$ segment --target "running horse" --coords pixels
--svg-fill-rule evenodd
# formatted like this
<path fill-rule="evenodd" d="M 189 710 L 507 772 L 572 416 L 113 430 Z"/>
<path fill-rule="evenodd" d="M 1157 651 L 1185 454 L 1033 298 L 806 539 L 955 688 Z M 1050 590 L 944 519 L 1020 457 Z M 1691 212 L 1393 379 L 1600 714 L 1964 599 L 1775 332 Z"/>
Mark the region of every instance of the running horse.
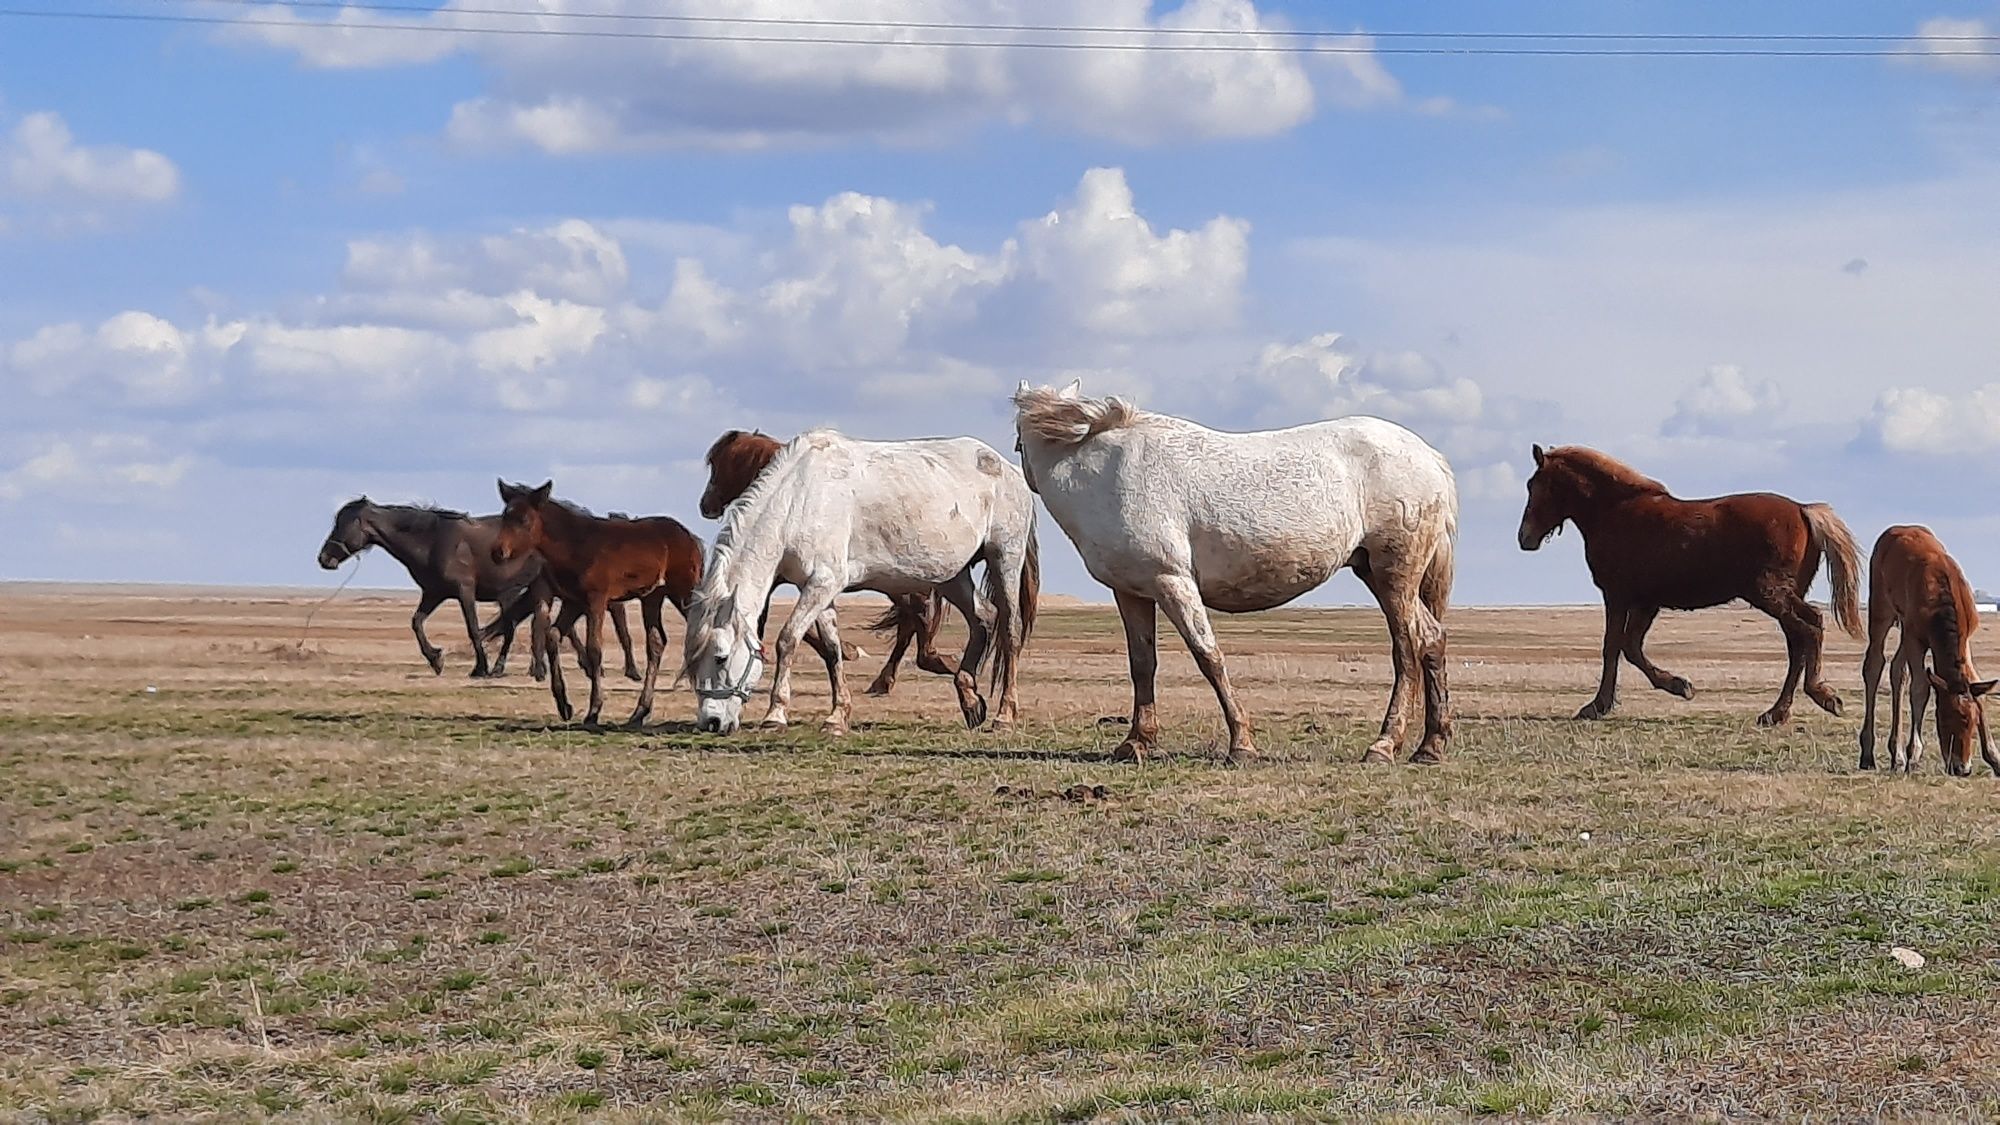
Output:
<path fill-rule="evenodd" d="M 942 594 L 892 596 L 889 608 L 866 626 L 873 632 L 895 631 L 895 640 L 886 662 L 865 693 L 872 696 L 887 696 L 892 691 L 900 664 L 912 639 L 917 645 L 917 667 L 937 675 L 955 676 L 958 661 L 936 652 L 936 637 L 944 619 Z M 731 430 L 719 436 L 705 456 L 710 476 L 700 500 L 700 512 L 705 519 L 720 520 L 728 505 L 743 495 L 783 449 L 783 443 L 759 431 Z M 831 662 L 816 623 L 804 640 Z M 761 637 L 765 623 L 761 618 L 757 626 Z"/>
<path fill-rule="evenodd" d="M 1673 497 L 1663 484 L 1596 450 L 1581 446 L 1535 447 L 1532 452 L 1535 468 L 1517 537 L 1521 550 L 1536 551 L 1568 521 L 1579 529 L 1590 574 L 1603 595 L 1605 617 L 1601 681 L 1596 695 L 1574 717 L 1597 720 L 1614 710 L 1620 655 L 1641 671 L 1654 687 L 1687 700 L 1695 694 L 1689 680 L 1653 665 L 1642 645 L 1661 609 L 1695 610 L 1741 599 L 1778 621 L 1787 642 L 1788 672 L 1776 702 L 1756 720 L 1765 727 L 1787 722 L 1801 679 L 1808 698 L 1830 714 L 1839 715 L 1842 701 L 1820 678 L 1824 617 L 1806 598 L 1824 554 L 1828 560 L 1834 622 L 1851 635 L 1860 636 L 1858 549 L 1848 529 L 1828 504 L 1799 502 L 1773 493 L 1745 493 L 1692 501 Z"/>
<path fill-rule="evenodd" d="M 1889 747 L 1892 767 L 1913 773 L 1922 755 L 1922 722 L 1930 693 L 1937 695 L 1936 724 L 1941 753 L 1948 774 L 1969 777 L 1975 732 L 1984 764 L 2000 777 L 2000 756 L 1996 756 L 1983 714 L 1982 700 L 2000 681 L 1976 679 L 1968 642 L 1979 624 L 1972 589 L 1960 568 L 1929 528 L 1899 524 L 1884 531 L 1873 548 L 1869 566 L 1868 635 L 1863 666 L 1866 706 L 1860 741 L 1859 769 L 1874 770 L 1876 698 L 1884 663 L 1884 647 L 1889 628 L 1900 627 L 1898 649 L 1891 667 Z M 1899 747 L 1900 706 L 1906 675 L 1909 680 L 1910 733 L 1907 743 Z"/>
<path fill-rule="evenodd" d="M 1207 611 L 1251 612 L 1280 606 L 1322 585 L 1343 567 L 1353 569 L 1379 601 L 1391 640 L 1394 679 L 1381 731 L 1363 761 L 1390 761 L 1404 741 L 1413 685 L 1422 680 L 1423 735 L 1410 760 L 1421 765 L 1442 762 L 1450 732 L 1444 618 L 1453 579 L 1458 504 L 1453 473 L 1443 456 L 1406 428 L 1372 417 L 1343 418 L 1272 431 L 1232 433 L 1137 408 L 1121 398 L 1084 398 L 1075 382 L 1064 388 L 1020 386 L 1012 398 L 1025 479 L 1077 548 L 1090 574 L 1113 590 L 1125 630 L 1134 700 L 1129 732 L 1113 759 L 1140 761 L 1156 746 L 1157 612 L 1164 611 L 1217 695 L 1228 729 L 1230 762 L 1255 752 L 1251 725 L 1236 701 Z"/>
<path fill-rule="evenodd" d="M 559 663 L 559 641 L 581 616 L 587 629 L 579 657 L 592 686 L 584 725 L 596 726 L 603 702 L 603 622 L 612 603 L 638 599 L 647 641 L 647 664 L 639 698 L 627 725 L 638 727 L 650 713 L 660 664 L 667 642 L 662 606 L 670 600 L 683 614 L 703 570 L 702 543 L 679 522 L 663 516 L 632 519 L 598 517 L 552 497 L 552 481 L 533 489 L 501 480 L 497 487 L 505 505 L 491 550 L 493 561 L 500 564 L 534 553 L 542 558 L 546 577 L 562 602 L 562 612 L 545 638 L 550 686 L 559 715 L 567 722 L 573 715 Z"/>

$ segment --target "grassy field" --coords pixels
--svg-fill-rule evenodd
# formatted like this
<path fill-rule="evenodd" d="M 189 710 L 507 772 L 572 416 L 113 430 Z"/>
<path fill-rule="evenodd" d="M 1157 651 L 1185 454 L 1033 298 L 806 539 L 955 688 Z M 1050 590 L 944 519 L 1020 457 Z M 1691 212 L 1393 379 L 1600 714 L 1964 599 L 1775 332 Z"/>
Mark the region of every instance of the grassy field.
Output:
<path fill-rule="evenodd" d="M 554 726 L 546 692 L 523 674 L 475 684 L 449 613 L 432 630 L 448 651 L 445 677 L 424 670 L 406 633 L 410 599 L 348 595 L 323 612 L 301 647 L 306 597 L 11 590 L 0 597 L 0 1115 L 65 1121 L 143 1115 L 307 1113 L 376 1120 L 597 1117 L 1047 1120 L 1257 1114 L 1339 1117 L 1528 1114 L 1990 1117 L 2000 1113 L 2000 784 L 1854 773 L 1859 655 L 1844 637 L 1828 654 L 1847 718 L 1805 710 L 1784 730 L 1754 729 L 1782 674 L 1782 640 L 1768 620 L 1724 610 L 1662 622 L 1652 650 L 1700 691 L 1683 704 L 1627 672 L 1619 715 L 1594 725 L 1567 719 L 1595 686 L 1596 610 L 1467 610 L 1452 617 L 1457 738 L 1444 768 L 1357 766 L 1387 688 L 1386 648 L 1372 610 L 1289 611 L 1225 621 L 1223 640 L 1265 753 L 1246 769 L 1221 768 L 1214 703 L 1179 645 L 1162 645 L 1164 758 L 1135 769 L 1106 763 L 1129 699 L 1116 617 L 1102 608 L 1051 609 L 1024 668 L 1023 727 L 1007 737 L 963 732 L 946 682 L 909 670 L 892 700 L 860 699 L 853 736 L 692 736 L 688 693 L 666 696 L 658 729 L 594 735 Z M 825 685 L 810 673 L 798 715 L 816 720 Z M 630 706 L 632 685 L 619 680 L 606 715 Z M 1900 944 L 1929 959 L 1913 970 L 1889 956 Z"/>

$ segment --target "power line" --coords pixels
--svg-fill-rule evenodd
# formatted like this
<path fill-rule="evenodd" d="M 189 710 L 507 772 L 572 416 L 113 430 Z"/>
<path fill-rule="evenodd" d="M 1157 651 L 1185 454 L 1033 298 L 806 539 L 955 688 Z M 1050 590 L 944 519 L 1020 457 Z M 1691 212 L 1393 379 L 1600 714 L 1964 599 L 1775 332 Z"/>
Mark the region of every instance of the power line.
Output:
<path fill-rule="evenodd" d="M 1909 34 L 1843 33 L 1554 32 L 1373 30 L 1346 32 L 1321 29 L 1058 24 L 846 19 L 839 18 L 732 16 L 601 11 L 553 11 L 512 8 L 459 6 L 443 8 L 411 3 L 390 3 L 367 0 L 205 0 L 209 3 L 273 9 L 352 11 L 390 14 L 459 15 L 565 21 L 618 21 L 652 23 L 854 29 L 898 31 L 902 30 L 1250 37 L 1281 39 L 1362 36 L 1377 39 L 1569 42 L 1904 43 L 1913 38 Z M 1926 41 L 1956 43 L 2000 43 L 2000 34 L 1926 35 Z"/>
<path fill-rule="evenodd" d="M 1449 46 L 1308 42 L 1301 43 L 1133 42 L 991 39 L 923 39 L 805 35 L 727 34 L 619 29 L 523 27 L 414 23 L 323 22 L 198 15 L 184 13 L 86 12 L 0 7 L 0 17 L 128 23 L 150 23 L 331 32 L 361 31 L 453 35 L 476 35 L 608 40 L 929 48 L 964 48 L 1256 54 L 1586 57 L 1807 57 L 1830 58 L 1906 57 L 2000 57 L 2000 48 L 1976 47 L 1915 52 L 1907 48 L 1722 46 L 1718 47 L 1649 46 Z M 896 26 L 876 24 L 888 31 Z"/>

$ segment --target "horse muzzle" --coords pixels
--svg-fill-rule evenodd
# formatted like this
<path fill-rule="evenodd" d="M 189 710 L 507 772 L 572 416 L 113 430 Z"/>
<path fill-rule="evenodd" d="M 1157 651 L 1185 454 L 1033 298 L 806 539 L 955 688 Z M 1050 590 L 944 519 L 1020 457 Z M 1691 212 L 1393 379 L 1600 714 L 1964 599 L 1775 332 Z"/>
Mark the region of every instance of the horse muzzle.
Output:
<path fill-rule="evenodd" d="M 318 556 L 318 564 L 325 570 L 335 570 L 353 554 L 336 544 L 330 542 L 323 546 Z"/>

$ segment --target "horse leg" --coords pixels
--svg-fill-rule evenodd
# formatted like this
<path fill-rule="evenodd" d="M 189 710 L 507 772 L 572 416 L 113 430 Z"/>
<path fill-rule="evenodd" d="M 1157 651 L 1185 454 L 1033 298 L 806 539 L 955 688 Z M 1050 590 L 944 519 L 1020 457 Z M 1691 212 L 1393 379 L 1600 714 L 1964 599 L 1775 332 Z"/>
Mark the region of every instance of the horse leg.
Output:
<path fill-rule="evenodd" d="M 1864 682 L 1864 720 L 1859 734 L 1860 752 L 1858 769 L 1871 770 L 1876 769 L 1875 750 L 1877 696 L 1885 663 L 1884 654 L 1887 631 L 1894 622 L 1893 612 L 1887 604 L 1887 598 L 1882 592 L 1871 590 L 1869 605 L 1869 631 L 1862 669 Z M 1894 733 L 1891 737 L 1891 754 L 1894 758 Z M 1892 710 L 1897 704 L 1892 696 Z"/>
<path fill-rule="evenodd" d="M 1447 636 L 1443 623 L 1420 601 L 1417 607 L 1419 632 L 1418 653 L 1423 682 L 1425 713 L 1425 734 L 1410 761 L 1416 765 L 1442 764 L 1446 745 L 1452 732 L 1447 671 Z"/>
<path fill-rule="evenodd" d="M 1180 634 L 1217 696 L 1227 725 L 1230 743 L 1224 762 L 1231 764 L 1256 753 L 1249 722 L 1238 706 L 1227 678 L 1223 657 L 1195 582 L 1190 578 L 1169 574 L 1158 579 L 1156 601 Z"/>
<path fill-rule="evenodd" d="M 576 619 L 581 611 L 572 603 L 566 601 L 553 624 L 544 630 L 544 642 L 549 686 L 560 718 L 565 722 L 570 721 L 574 713 L 568 698 L 560 661 L 561 638 L 571 634 Z"/>
<path fill-rule="evenodd" d="M 602 647 L 604 619 L 607 603 L 592 595 L 585 610 L 586 635 L 582 653 L 583 668 L 591 681 L 588 708 L 582 723 L 587 728 L 595 729 L 598 725 L 603 699 L 603 656 Z"/>
<path fill-rule="evenodd" d="M 462 587 L 457 596 L 465 621 L 475 658 L 475 665 L 470 674 L 470 678 L 489 678 L 492 674 L 481 635 L 482 629 L 477 614 L 475 590 Z"/>
<path fill-rule="evenodd" d="M 1025 644 L 1025 619 L 1022 609 L 1022 574 L 1025 563 L 1025 548 L 996 545 L 987 558 L 988 582 L 995 600 L 995 671 L 999 686 L 999 695 L 992 725 L 997 732 L 1013 726 L 1018 717 L 1017 683 L 1019 660 Z"/>
<path fill-rule="evenodd" d="M 1400 750 L 1406 735 L 1409 692 L 1413 675 L 1421 675 L 1422 657 L 1434 633 L 1441 640 L 1442 630 L 1426 610 L 1421 610 L 1415 583 L 1399 571 L 1372 561 L 1363 579 L 1378 601 L 1390 634 L 1393 677 L 1391 692 L 1377 740 L 1365 751 L 1363 762 L 1391 762 Z M 1419 614 L 1427 619 L 1420 638 Z"/>
<path fill-rule="evenodd" d="M 1646 637 L 1659 614 L 1659 607 L 1647 606 L 1634 606 L 1627 613 L 1625 631 L 1624 654 L 1627 660 L 1647 677 L 1652 686 L 1686 700 L 1694 698 L 1694 689 L 1686 678 L 1665 671 L 1649 660 L 1643 648 Z"/>
<path fill-rule="evenodd" d="M 628 680 L 638 682 L 643 678 L 635 660 L 633 642 L 630 634 L 625 604 L 619 601 L 610 606 L 611 623 L 622 649 L 624 661 L 624 675 Z"/>
<path fill-rule="evenodd" d="M 663 620 L 663 607 L 666 595 L 664 590 L 655 590 L 640 599 L 642 624 L 645 631 L 647 663 L 639 698 L 627 726 L 639 728 L 651 713 L 657 677 L 668 639 Z M 614 617 L 614 622 L 623 620 L 621 613 Z"/>
<path fill-rule="evenodd" d="M 919 669 L 939 675 L 954 676 L 959 662 L 936 651 L 936 639 L 945 618 L 944 603 L 933 597 L 912 594 L 908 599 L 911 606 L 917 652 L 916 661 Z"/>
<path fill-rule="evenodd" d="M 1823 680 L 1821 674 L 1825 628 L 1823 615 L 1802 596 L 1794 594 L 1789 605 L 1801 631 L 1804 644 L 1803 655 L 1802 681 L 1804 692 L 1816 705 L 1829 714 L 1838 717 L 1842 712 L 1842 700 Z"/>
<path fill-rule="evenodd" d="M 1924 717 L 1928 706 L 1931 689 L 1929 678 L 1924 665 L 1924 651 L 1912 644 L 1908 649 L 1909 705 L 1910 731 L 1903 765 L 1906 774 L 1914 774 L 1924 755 L 1922 734 Z"/>
<path fill-rule="evenodd" d="M 1893 772 L 1902 769 L 1907 748 L 1904 743 L 1901 730 L 1905 706 L 1905 685 L 1908 672 L 1908 646 L 1910 642 L 1906 636 L 1899 639 L 1898 649 L 1889 662 L 1890 692 L 1889 709 L 1890 722 L 1887 744 L 1891 759 L 1890 768 Z"/>
<path fill-rule="evenodd" d="M 1576 713 L 1575 719 L 1590 720 L 1603 718 L 1615 708 L 1618 664 L 1624 645 L 1624 634 L 1630 611 L 1628 604 L 1607 594 L 1605 598 L 1605 627 L 1602 648 L 1602 673 L 1596 696 Z"/>
<path fill-rule="evenodd" d="M 822 574 L 814 574 L 800 587 L 798 599 L 778 638 L 776 659 L 770 695 L 770 706 L 763 723 L 766 728 L 781 729 L 789 725 L 788 713 L 791 691 L 790 680 L 793 660 L 797 647 L 808 631 L 816 626 L 819 615 L 831 608 L 843 584 Z"/>
<path fill-rule="evenodd" d="M 1112 753 L 1112 761 L 1143 762 L 1145 756 L 1154 750 L 1157 741 L 1158 725 L 1155 707 L 1155 685 L 1157 661 L 1156 603 L 1150 599 L 1122 592 L 1114 592 L 1125 631 L 1134 701 L 1127 737 Z"/>
<path fill-rule="evenodd" d="M 507 626 L 501 637 L 501 644 L 492 666 L 491 673 L 495 678 L 503 676 L 517 635 L 519 620 L 507 622 Z M 505 607 L 502 611 L 502 620 L 505 621 Z"/>
<path fill-rule="evenodd" d="M 530 643 L 532 654 L 530 674 L 532 679 L 539 682 L 547 676 L 547 657 L 545 649 L 552 630 L 548 599 L 537 596 L 531 619 L 531 634 Z"/>
<path fill-rule="evenodd" d="M 434 674 L 441 674 L 442 668 L 441 651 L 431 644 L 426 634 L 425 623 L 429 615 L 445 600 L 445 596 L 425 591 L 411 619 L 411 626 L 421 652 Z"/>
<path fill-rule="evenodd" d="M 844 677 L 843 658 L 838 630 L 837 613 L 833 608 L 828 608 L 819 615 L 807 639 L 811 644 L 813 634 L 817 633 L 818 641 L 816 647 L 826 664 L 832 702 L 828 718 L 822 723 L 822 733 L 832 736 L 843 736 L 849 732 L 852 705 Z"/>
<path fill-rule="evenodd" d="M 1750 603 L 1777 620 L 1786 639 L 1788 669 L 1778 697 L 1770 709 L 1757 718 L 1758 727 L 1774 727 L 1789 720 L 1796 691 L 1802 677 L 1806 660 L 1805 656 L 1809 642 L 1805 622 L 1790 611 L 1786 596 L 1775 598 L 1757 598 Z"/>
<path fill-rule="evenodd" d="M 985 723 L 988 709 L 987 701 L 978 691 L 977 676 L 990 641 L 991 630 L 980 610 L 978 592 L 972 578 L 972 567 L 969 563 L 958 575 L 938 588 L 945 598 L 961 612 L 968 624 L 968 640 L 953 678 L 963 717 L 968 729 L 976 729 Z"/>
<path fill-rule="evenodd" d="M 897 625 L 895 638 L 885 663 L 864 693 L 871 696 L 886 696 L 890 694 L 895 684 L 899 667 L 908 647 L 919 631 L 908 615 L 903 597 L 892 599 L 895 608 Z M 919 666 L 923 665 L 920 651 Z"/>

